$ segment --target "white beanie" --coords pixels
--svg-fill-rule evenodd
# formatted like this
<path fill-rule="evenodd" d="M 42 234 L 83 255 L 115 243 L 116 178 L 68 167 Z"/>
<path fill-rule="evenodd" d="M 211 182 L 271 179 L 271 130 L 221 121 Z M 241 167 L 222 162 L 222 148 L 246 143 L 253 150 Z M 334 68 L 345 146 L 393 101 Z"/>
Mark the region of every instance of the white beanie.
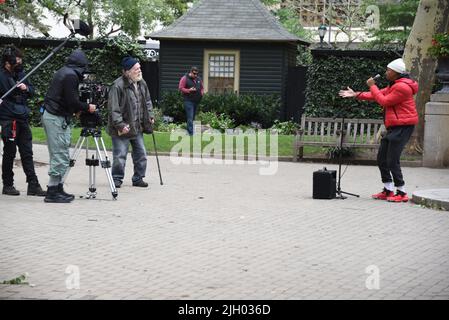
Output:
<path fill-rule="evenodd" d="M 399 58 L 391 62 L 387 65 L 387 67 L 398 73 L 403 74 L 401 73 L 406 73 L 406 67 L 404 62 L 402 58 Z"/>

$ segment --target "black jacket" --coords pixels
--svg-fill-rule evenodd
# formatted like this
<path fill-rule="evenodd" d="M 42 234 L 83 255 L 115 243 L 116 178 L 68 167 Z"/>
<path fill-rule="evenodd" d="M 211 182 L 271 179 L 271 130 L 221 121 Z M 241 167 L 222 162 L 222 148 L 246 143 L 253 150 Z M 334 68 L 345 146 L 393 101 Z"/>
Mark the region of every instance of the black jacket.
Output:
<path fill-rule="evenodd" d="M 23 82 L 27 86 L 27 90 L 23 91 L 17 88 L 8 95 L 0 106 L 0 120 L 10 120 L 15 119 L 20 120 L 24 120 L 28 119 L 30 111 L 27 105 L 27 99 L 34 94 L 34 88 L 27 79 Z M 25 76 L 25 72 L 13 73 L 10 72 L 4 68 L 1 68 L 0 73 L 0 96 L 2 96 L 11 88 L 16 85 L 17 81 L 21 79 Z"/>
<path fill-rule="evenodd" d="M 88 62 L 87 58 L 83 51 L 77 48 L 69 57 L 64 67 L 60 68 L 54 75 L 49 89 L 45 98 L 45 108 L 50 114 L 67 117 L 72 117 L 74 113 L 81 111 L 88 111 L 88 104 L 85 102 L 81 102 L 79 96 L 79 85 L 83 78 L 83 73 L 87 70 Z"/>

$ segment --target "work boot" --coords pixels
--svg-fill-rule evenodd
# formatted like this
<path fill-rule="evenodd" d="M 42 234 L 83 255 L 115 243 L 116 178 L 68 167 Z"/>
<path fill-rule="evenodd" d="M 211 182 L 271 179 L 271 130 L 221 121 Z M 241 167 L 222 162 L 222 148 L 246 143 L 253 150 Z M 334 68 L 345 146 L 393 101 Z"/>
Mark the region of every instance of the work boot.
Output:
<path fill-rule="evenodd" d="M 62 193 L 60 193 L 58 189 L 60 187 L 57 185 L 55 186 L 48 186 L 47 193 L 46 198 L 45 196 L 44 202 L 49 203 L 70 203 L 73 199 L 69 197 L 64 196 Z"/>
<path fill-rule="evenodd" d="M 35 181 L 28 183 L 27 194 L 27 195 L 32 196 L 46 196 L 46 191 L 42 190 L 41 186 L 40 185 L 37 181 Z"/>
<path fill-rule="evenodd" d="M 16 196 L 20 195 L 20 191 L 18 191 L 13 185 L 11 186 L 3 186 L 2 194 L 14 196 Z"/>
<path fill-rule="evenodd" d="M 64 191 L 63 184 L 61 183 L 58 185 L 58 189 L 59 193 L 60 193 L 66 197 L 72 199 L 70 200 L 74 200 L 75 196 L 73 194 L 69 194 Z"/>

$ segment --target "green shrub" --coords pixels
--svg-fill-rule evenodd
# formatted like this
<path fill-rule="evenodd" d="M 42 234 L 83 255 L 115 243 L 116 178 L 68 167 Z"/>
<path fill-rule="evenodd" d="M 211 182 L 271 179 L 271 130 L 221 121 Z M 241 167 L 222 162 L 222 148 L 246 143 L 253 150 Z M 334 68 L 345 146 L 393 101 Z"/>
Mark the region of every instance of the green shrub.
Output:
<path fill-rule="evenodd" d="M 348 158 L 354 156 L 354 149 L 350 147 L 344 147 L 340 148 L 340 146 L 337 146 L 333 147 L 327 147 L 327 149 L 326 153 L 328 157 L 328 159 L 339 159 L 341 153 L 341 157 L 344 158 Z"/>
<path fill-rule="evenodd" d="M 181 93 L 177 91 L 165 91 L 161 93 L 160 100 L 158 106 L 162 111 L 164 115 L 170 116 L 174 118 L 174 122 L 178 123 L 186 121 L 186 115 L 184 109 L 183 102 L 183 98 Z"/>
<path fill-rule="evenodd" d="M 196 120 L 201 122 L 202 125 L 209 125 L 211 128 L 219 130 L 223 132 L 227 129 L 235 128 L 234 127 L 234 121 L 230 117 L 223 113 L 222 113 L 218 115 L 213 112 L 200 112 L 196 118 Z"/>
<path fill-rule="evenodd" d="M 234 94 L 214 95 L 206 94 L 199 105 L 199 111 L 206 112 L 211 112 L 218 115 L 223 114 L 234 120 L 234 125 L 248 125 L 252 122 L 260 123 L 264 128 L 268 128 L 273 125 L 274 121 L 279 118 L 279 114 L 281 105 L 281 100 L 279 95 L 265 95 L 243 94 L 238 95 Z M 179 92 L 173 91 L 166 91 L 162 93 L 159 106 L 163 111 L 164 115 L 172 116 L 176 122 L 186 121 L 186 118 L 183 105 L 183 97 Z"/>
<path fill-rule="evenodd" d="M 174 131 L 178 129 L 183 129 L 181 125 L 173 123 L 161 123 L 155 130 L 155 131 L 164 132 L 170 132 Z"/>
<path fill-rule="evenodd" d="M 277 134 L 285 135 L 289 135 L 296 134 L 296 132 L 300 127 L 299 123 L 298 123 L 291 121 L 281 122 L 278 120 L 276 120 L 274 124 L 274 125 L 270 128 L 275 130 L 279 133 Z"/>

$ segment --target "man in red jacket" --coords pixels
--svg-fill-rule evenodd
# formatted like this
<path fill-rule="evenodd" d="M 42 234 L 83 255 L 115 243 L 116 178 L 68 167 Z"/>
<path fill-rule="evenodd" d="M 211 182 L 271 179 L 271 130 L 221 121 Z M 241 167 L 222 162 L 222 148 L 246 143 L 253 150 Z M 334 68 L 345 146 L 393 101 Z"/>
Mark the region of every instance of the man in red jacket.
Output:
<path fill-rule="evenodd" d="M 409 199 L 405 190 L 405 184 L 400 165 L 400 157 L 403 150 L 410 138 L 415 126 L 418 122 L 418 117 L 414 97 L 418 90 L 418 84 L 414 80 L 410 79 L 406 71 L 405 65 L 402 59 L 396 59 L 387 65 L 386 77 L 390 82 L 389 86 L 383 89 L 378 88 L 373 78 L 367 79 L 367 84 L 370 90 L 369 92 L 355 92 L 349 87 L 345 90 L 340 90 L 339 95 L 344 98 L 355 98 L 361 100 L 368 100 L 375 101 L 383 108 L 384 114 L 384 122 L 387 129 L 387 133 L 381 140 L 380 147 L 378 151 L 377 160 L 378 165 L 384 185 L 383 191 L 377 194 L 371 196 L 375 199 L 386 200 L 392 202 L 407 202 Z M 394 195 L 394 185 L 398 189 Z"/>

